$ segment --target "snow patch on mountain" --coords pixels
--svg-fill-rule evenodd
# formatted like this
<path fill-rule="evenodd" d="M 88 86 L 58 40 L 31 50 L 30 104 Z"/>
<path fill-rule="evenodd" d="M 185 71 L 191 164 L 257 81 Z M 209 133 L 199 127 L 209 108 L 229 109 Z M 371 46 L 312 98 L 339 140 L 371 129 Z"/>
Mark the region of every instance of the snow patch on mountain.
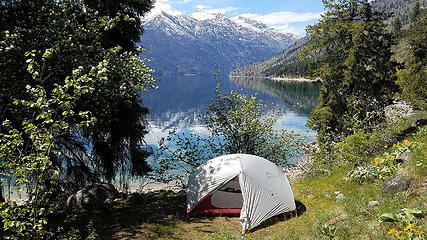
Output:
<path fill-rule="evenodd" d="M 161 72 L 166 71 L 189 73 L 214 72 L 219 68 L 226 71 L 236 67 L 267 59 L 283 51 L 298 39 L 294 34 L 281 33 L 260 22 L 239 16 L 240 17 L 229 18 L 221 14 L 199 10 L 187 16 L 174 16 L 163 12 L 145 21 L 143 27 L 145 31 L 141 38 L 141 45 L 148 50 L 142 55 L 152 60 L 151 67 Z"/>
<path fill-rule="evenodd" d="M 214 19 L 216 14 L 201 10 L 198 10 L 189 15 L 188 16 L 194 19 L 202 21 L 207 20 Z"/>

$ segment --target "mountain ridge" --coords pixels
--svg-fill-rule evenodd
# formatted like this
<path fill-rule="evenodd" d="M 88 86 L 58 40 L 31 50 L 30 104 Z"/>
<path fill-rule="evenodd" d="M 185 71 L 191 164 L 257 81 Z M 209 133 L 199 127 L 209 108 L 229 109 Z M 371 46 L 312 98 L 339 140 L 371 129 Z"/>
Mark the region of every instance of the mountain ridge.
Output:
<path fill-rule="evenodd" d="M 144 24 L 144 33 L 141 37 L 141 46 L 147 50 L 142 55 L 152 61 L 150 66 L 158 72 L 197 73 L 215 73 L 218 68 L 226 72 L 234 68 L 270 58 L 290 46 L 299 38 L 289 33 L 281 33 L 260 22 L 241 17 L 229 18 L 221 14 L 214 14 L 200 11 L 196 12 L 187 16 L 174 16 L 163 12 L 146 20 Z"/>

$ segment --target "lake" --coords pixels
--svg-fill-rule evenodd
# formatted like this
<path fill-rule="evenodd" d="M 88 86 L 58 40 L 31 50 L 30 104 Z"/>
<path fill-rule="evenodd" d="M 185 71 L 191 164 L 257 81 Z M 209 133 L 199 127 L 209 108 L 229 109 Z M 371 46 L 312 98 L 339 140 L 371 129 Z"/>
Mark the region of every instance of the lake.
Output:
<path fill-rule="evenodd" d="M 198 116 L 206 112 L 206 107 L 215 96 L 215 88 L 218 81 L 212 76 L 182 76 L 170 75 L 157 77 L 161 79 L 157 84 L 159 87 L 159 91 L 153 91 L 143 96 L 143 102 L 145 106 L 149 107 L 150 113 L 147 117 L 150 127 L 150 132 L 145 139 L 148 144 L 155 148 L 160 139 L 167 136 L 172 129 L 178 132 L 191 132 L 201 134 L 207 134 L 207 130 L 198 119 Z M 221 89 L 223 93 L 233 90 L 246 93 L 257 93 L 258 98 L 278 105 L 285 112 L 276 124 L 275 128 L 284 128 L 305 135 L 308 141 L 315 140 L 316 133 L 305 126 L 308 118 L 311 112 L 316 106 L 319 93 L 319 84 L 312 82 L 290 81 L 279 81 L 266 78 L 247 78 L 241 77 L 229 78 L 225 76 L 221 76 Z"/>

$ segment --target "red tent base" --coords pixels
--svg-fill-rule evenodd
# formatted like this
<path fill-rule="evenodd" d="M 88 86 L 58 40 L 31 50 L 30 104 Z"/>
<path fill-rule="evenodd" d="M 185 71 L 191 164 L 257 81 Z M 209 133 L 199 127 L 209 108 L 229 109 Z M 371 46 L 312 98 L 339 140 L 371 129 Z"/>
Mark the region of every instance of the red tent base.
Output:
<path fill-rule="evenodd" d="M 187 208 L 187 213 L 188 217 L 199 216 L 239 216 L 241 211 L 241 209 L 240 208 L 236 209 L 231 209 L 217 208 L 211 204 L 211 196 L 213 195 L 209 195 L 194 208 L 189 213 Z M 284 216 L 297 216 L 297 210 L 295 209 L 291 211 L 283 213 Z"/>

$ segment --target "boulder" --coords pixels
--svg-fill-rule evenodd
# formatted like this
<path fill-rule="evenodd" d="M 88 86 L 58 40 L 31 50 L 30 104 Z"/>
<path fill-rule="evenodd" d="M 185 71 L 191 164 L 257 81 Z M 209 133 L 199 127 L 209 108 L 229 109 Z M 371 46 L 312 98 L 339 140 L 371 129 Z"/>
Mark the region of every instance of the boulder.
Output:
<path fill-rule="evenodd" d="M 409 189 L 411 182 L 409 178 L 405 176 L 402 176 L 399 175 L 388 178 L 383 184 L 382 189 L 382 193 L 386 193 L 393 194 L 400 192 L 407 191 L 405 190 Z"/>
<path fill-rule="evenodd" d="M 402 152 L 396 160 L 396 162 L 401 163 L 406 161 L 409 160 L 410 156 L 410 153 L 408 152 L 403 152 L 403 154 Z"/>
<path fill-rule="evenodd" d="M 67 206 L 70 211 L 90 211 L 98 209 L 102 209 L 108 207 L 112 205 L 114 199 L 119 196 L 119 193 L 112 184 L 104 183 L 96 183 L 96 184 L 85 187 L 69 197 L 67 200 Z"/>

